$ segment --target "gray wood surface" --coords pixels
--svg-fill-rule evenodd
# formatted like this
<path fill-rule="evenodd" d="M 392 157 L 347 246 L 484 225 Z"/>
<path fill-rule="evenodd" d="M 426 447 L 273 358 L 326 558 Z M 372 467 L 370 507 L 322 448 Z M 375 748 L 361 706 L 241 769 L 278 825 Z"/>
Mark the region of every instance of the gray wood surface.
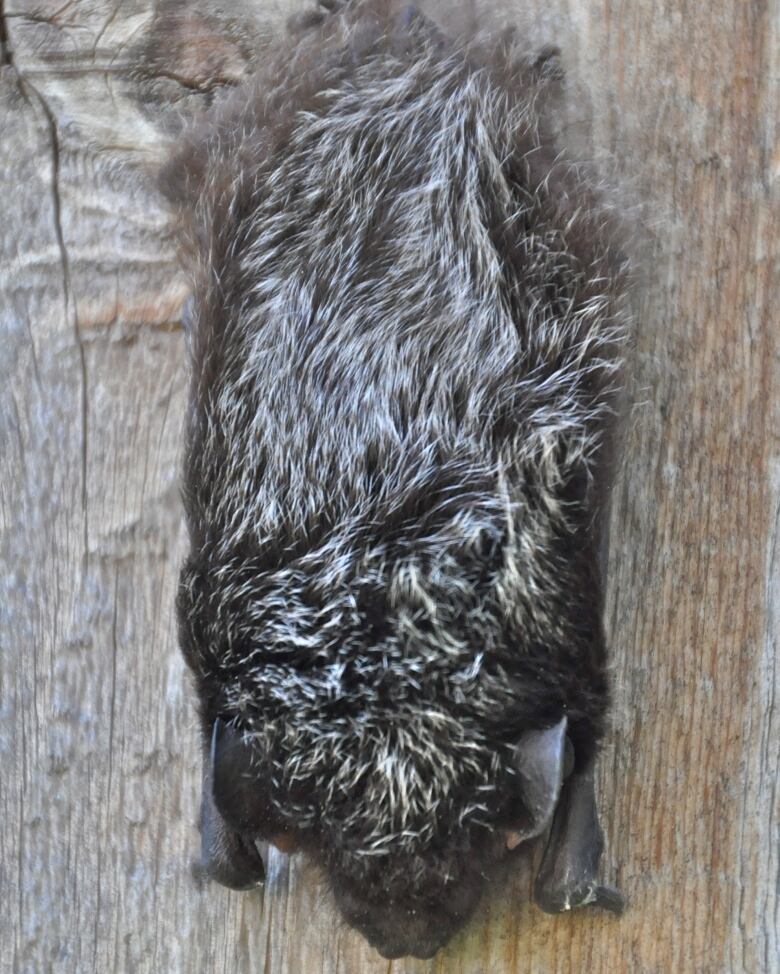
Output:
<path fill-rule="evenodd" d="M 581 90 L 570 128 L 586 151 L 606 162 L 645 206 L 642 235 L 646 279 L 637 298 L 636 392 L 613 517 L 608 620 L 614 650 L 615 720 L 599 777 L 609 845 L 603 869 L 627 893 L 631 907 L 621 920 L 589 913 L 549 919 L 529 905 L 530 868 L 492 895 L 470 927 L 432 962 L 383 961 L 340 923 L 313 868 L 271 852 L 266 890 L 244 895 L 196 886 L 188 867 L 196 848 L 197 750 L 192 694 L 176 647 L 172 604 L 183 539 L 176 481 L 186 367 L 178 318 L 185 289 L 152 180 L 165 131 L 208 99 L 214 86 L 240 78 L 258 55 L 258 39 L 282 14 L 257 0 L 175 3 L 157 0 L 3 0 L 0 87 L 0 890 L 0 969 L 4 972 L 265 972 L 269 974 L 619 972 L 775 972 L 780 971 L 777 650 L 780 637 L 780 327 L 777 314 L 779 0 L 632 0 L 556 0 L 535 14 L 539 39 L 559 42 Z"/>

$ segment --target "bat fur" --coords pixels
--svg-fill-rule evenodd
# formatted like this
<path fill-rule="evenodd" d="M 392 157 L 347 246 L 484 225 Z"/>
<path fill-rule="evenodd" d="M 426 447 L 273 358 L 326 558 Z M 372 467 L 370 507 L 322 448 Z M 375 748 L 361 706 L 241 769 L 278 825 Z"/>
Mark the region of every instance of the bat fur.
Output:
<path fill-rule="evenodd" d="M 523 815 L 512 751 L 524 733 L 566 717 L 577 764 L 592 762 L 603 734 L 609 698 L 598 551 L 628 316 L 625 301 L 628 267 L 610 206 L 591 175 L 565 154 L 551 119 L 562 75 L 553 50 L 530 56 L 510 33 L 448 32 L 398 4 L 370 0 L 306 18 L 253 79 L 227 95 L 181 137 L 162 181 L 176 212 L 193 289 L 188 340 L 192 373 L 184 468 L 184 497 L 190 544 L 177 597 L 181 647 L 195 679 L 206 740 L 217 716 L 239 728 L 251 745 L 258 798 L 256 837 L 288 836 L 323 867 L 344 915 L 386 953 L 429 954 L 463 923 L 506 848 L 500 837 Z"/>

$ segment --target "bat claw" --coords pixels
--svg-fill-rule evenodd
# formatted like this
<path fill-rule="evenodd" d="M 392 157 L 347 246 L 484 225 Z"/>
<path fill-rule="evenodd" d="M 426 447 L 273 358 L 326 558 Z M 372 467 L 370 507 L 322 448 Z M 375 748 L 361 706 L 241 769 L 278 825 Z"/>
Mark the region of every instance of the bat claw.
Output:
<path fill-rule="evenodd" d="M 621 916 L 625 909 L 625 899 L 623 895 L 617 888 L 610 886 L 599 886 L 596 891 L 597 895 L 594 905 L 595 905 L 611 913 L 616 916 Z"/>

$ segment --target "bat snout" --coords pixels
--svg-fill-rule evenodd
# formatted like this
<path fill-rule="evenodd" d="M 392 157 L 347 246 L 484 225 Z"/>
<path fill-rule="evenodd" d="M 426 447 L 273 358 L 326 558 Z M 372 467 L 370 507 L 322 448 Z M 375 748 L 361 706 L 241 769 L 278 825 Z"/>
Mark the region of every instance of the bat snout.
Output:
<path fill-rule="evenodd" d="M 361 933 L 383 957 L 390 960 L 408 956 L 428 960 L 451 939 L 464 923 L 468 912 L 456 913 L 454 907 L 462 908 L 463 895 L 456 895 L 451 903 L 445 893 L 437 903 L 414 904 L 414 901 L 374 901 L 356 894 L 343 892 L 336 897 L 342 913 L 349 924 Z"/>

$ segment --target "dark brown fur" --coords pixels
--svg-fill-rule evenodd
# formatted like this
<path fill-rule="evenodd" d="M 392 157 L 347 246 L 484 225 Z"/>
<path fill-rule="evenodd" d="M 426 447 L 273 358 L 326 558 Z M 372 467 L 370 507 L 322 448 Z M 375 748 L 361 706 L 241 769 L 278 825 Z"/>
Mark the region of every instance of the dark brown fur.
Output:
<path fill-rule="evenodd" d="M 505 851 L 505 836 L 525 815 L 513 765 L 514 747 L 526 732 L 566 717 L 579 765 L 591 761 L 603 732 L 608 696 L 599 568 L 600 500 L 624 328 L 625 264 L 597 190 L 561 153 L 546 117 L 547 101 L 561 75 L 553 52 L 521 57 L 510 38 L 453 40 L 419 17 L 387 4 L 365 3 L 320 21 L 186 135 L 164 174 L 165 191 L 179 212 L 194 291 L 190 337 L 193 378 L 185 464 L 185 503 L 191 542 L 178 600 L 182 649 L 195 676 L 206 739 L 218 716 L 238 728 L 251 748 L 256 800 L 252 836 L 293 842 L 322 864 L 345 916 L 386 953 L 430 954 L 464 921 Z"/>

